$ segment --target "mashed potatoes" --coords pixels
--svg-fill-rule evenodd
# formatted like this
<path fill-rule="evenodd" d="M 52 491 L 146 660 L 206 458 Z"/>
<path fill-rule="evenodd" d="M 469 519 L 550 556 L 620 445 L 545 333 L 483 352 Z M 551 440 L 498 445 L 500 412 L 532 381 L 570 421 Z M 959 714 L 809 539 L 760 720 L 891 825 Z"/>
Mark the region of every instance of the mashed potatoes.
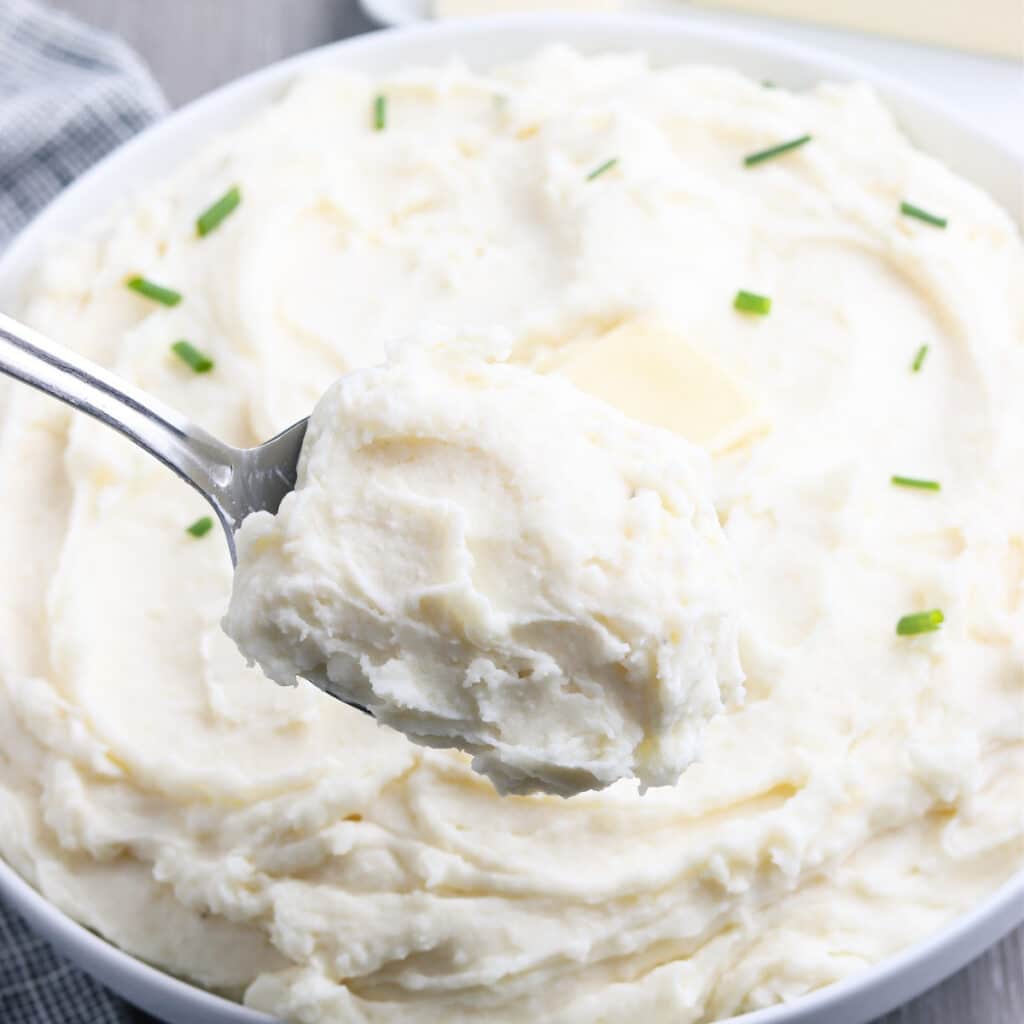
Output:
<path fill-rule="evenodd" d="M 746 704 L 708 724 L 703 758 L 674 786 L 639 795 L 630 781 L 575 798 L 500 797 L 459 752 L 425 750 L 310 687 L 283 690 L 248 668 L 218 626 L 230 596 L 231 562 L 217 534 L 196 540 L 183 529 L 206 509 L 190 490 L 118 436 L 24 389 L 5 392 L 0 455 L 0 759 L 0 851 L 55 903 L 136 955 L 297 1022 L 480 1022 L 708 1021 L 799 995 L 874 963 L 969 908 L 1022 865 L 1024 764 L 1024 405 L 1024 249 L 1016 229 L 985 195 L 913 150 L 866 87 L 826 85 L 797 95 L 707 67 L 652 70 L 636 57 L 584 58 L 556 49 L 488 78 L 454 67 L 370 80 L 336 73 L 310 79 L 162 184 L 144 189 L 90 236 L 63 243 L 43 265 L 27 315 L 33 323 L 149 389 L 230 441 L 255 444 L 307 413 L 335 377 L 411 347 L 456 337 L 518 365 L 570 376 L 640 323 L 655 323 L 754 401 L 761 428 L 729 430 L 713 441 L 715 505 L 737 563 Z M 209 238 L 195 239 L 194 216 L 236 182 L 244 193 L 241 208 Z M 124 289 L 125 275 L 142 272 L 185 296 L 174 309 L 151 304 Z M 931 607 L 946 613 L 940 632 L 897 637 L 898 618 Z M 211 353 L 217 367 L 197 376 L 168 351 L 183 336 Z M 783 157 L 745 168 L 742 156 L 809 132 L 814 140 Z M 740 288 L 772 298 L 767 317 L 733 309 Z M 903 199 L 949 219 L 945 230 L 899 213 Z M 939 481 L 939 492 L 892 486 L 893 473 Z M 372 131 L 373 97 L 387 94 L 387 130 Z M 633 412 L 672 418 L 664 393 Z"/>
<path fill-rule="evenodd" d="M 675 434 L 631 420 L 562 379 L 441 350 L 343 377 L 318 404 L 308 425 L 296 488 L 275 516 L 265 512 L 249 517 L 238 535 L 238 566 L 225 628 L 245 654 L 280 684 L 295 685 L 297 674 L 328 681 L 331 689 L 422 744 L 465 749 L 502 793 L 541 790 L 568 796 L 634 776 L 646 785 L 671 785 L 698 755 L 702 727 L 741 687 L 731 560 L 711 499 L 708 456 Z"/>

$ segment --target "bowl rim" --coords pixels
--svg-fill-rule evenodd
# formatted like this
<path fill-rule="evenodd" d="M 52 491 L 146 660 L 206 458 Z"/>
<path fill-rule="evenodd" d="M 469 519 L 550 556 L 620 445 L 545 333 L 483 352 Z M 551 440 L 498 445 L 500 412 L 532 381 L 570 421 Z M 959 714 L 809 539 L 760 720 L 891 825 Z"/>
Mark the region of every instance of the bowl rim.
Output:
<path fill-rule="evenodd" d="M 619 29 L 634 35 L 664 35 L 696 43 L 723 44 L 773 60 L 788 59 L 801 68 L 830 79 L 865 81 L 942 123 L 1024 171 L 1024 163 L 1014 151 L 920 89 L 874 67 L 826 50 L 744 27 L 689 23 L 684 17 L 653 14 L 574 14 L 562 13 L 478 17 L 384 29 L 336 41 L 286 58 L 229 82 L 168 115 L 110 153 L 59 194 L 24 227 L 0 255 L 0 302 L 16 299 L 25 275 L 37 262 L 45 238 L 63 222 L 91 220 L 95 215 L 71 214 L 77 203 L 107 177 L 113 178 L 144 155 L 167 151 L 175 133 L 204 118 L 211 121 L 246 97 L 258 97 L 254 111 L 272 103 L 271 91 L 290 82 L 298 73 L 345 64 L 345 58 L 400 48 L 406 40 L 427 39 L 457 47 L 509 32 L 536 36 L 533 46 L 558 41 L 580 46 L 580 38 L 605 36 L 605 42 L 585 49 L 635 51 L 644 45 L 611 46 Z M 905 977 L 898 993 L 873 1006 L 872 1014 L 883 1013 L 957 970 L 1024 920 L 1024 865 L 976 906 L 908 947 L 839 981 L 790 1001 L 724 1020 L 720 1024 L 811 1024 L 820 1013 L 852 1006 L 854 1000 Z M 0 899 L 22 916 L 32 929 L 106 985 L 154 1013 L 165 999 L 196 1012 L 208 1012 L 231 1024 L 269 1024 L 276 1019 L 173 975 L 134 956 L 72 919 L 0 856 Z M 181 162 L 207 142 L 202 138 L 174 156 L 172 166 Z M 167 174 L 167 165 L 146 172 L 150 180 Z M 837 1024 L 855 1020 L 843 1014 L 829 1018 Z M 421 57 L 401 63 L 437 63 Z"/>

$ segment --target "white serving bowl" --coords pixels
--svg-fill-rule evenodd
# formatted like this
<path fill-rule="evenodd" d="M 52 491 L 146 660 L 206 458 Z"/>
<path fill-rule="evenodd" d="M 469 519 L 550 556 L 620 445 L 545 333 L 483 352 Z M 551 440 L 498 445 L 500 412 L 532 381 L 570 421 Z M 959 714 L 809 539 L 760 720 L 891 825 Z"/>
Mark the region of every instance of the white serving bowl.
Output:
<path fill-rule="evenodd" d="M 701 62 L 729 65 L 789 87 L 803 88 L 823 79 L 872 81 L 916 143 L 983 187 L 1021 220 L 1023 167 L 1019 159 L 920 94 L 885 75 L 837 57 L 745 31 L 688 25 L 680 18 L 551 15 L 472 19 L 362 36 L 304 54 L 248 76 L 183 109 L 117 151 L 63 193 L 19 237 L 0 260 L 0 310 L 18 311 L 30 273 L 52 238 L 83 225 L 126 195 L 167 174 L 175 164 L 281 95 L 296 76 L 318 68 L 336 66 L 381 73 L 413 64 L 433 64 L 457 55 L 478 68 L 525 56 L 546 42 L 565 41 L 586 52 L 642 50 L 657 63 Z M 945 978 L 1024 920 L 1024 869 L 989 899 L 938 933 L 873 968 L 806 997 L 742 1017 L 742 1024 L 863 1024 Z M 72 921 L 0 861 L 0 897 L 66 957 L 145 1010 L 173 1024 L 270 1024 L 270 1018 L 172 977 L 132 957 Z"/>

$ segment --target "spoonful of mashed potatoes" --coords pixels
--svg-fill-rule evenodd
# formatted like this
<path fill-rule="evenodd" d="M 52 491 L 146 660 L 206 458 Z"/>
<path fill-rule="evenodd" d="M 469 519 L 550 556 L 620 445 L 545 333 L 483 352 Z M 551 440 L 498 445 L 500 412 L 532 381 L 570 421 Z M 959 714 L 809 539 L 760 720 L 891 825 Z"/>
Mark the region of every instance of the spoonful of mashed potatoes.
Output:
<path fill-rule="evenodd" d="M 634 777 L 645 787 L 671 785 L 699 754 L 702 729 L 741 689 L 730 554 L 710 496 L 710 462 L 704 451 L 674 433 L 638 422 L 558 376 L 436 352 L 345 375 L 325 394 L 310 418 L 295 486 L 277 511 L 250 515 L 237 535 L 238 563 L 225 628 L 245 656 L 281 685 L 304 676 L 424 745 L 462 748 L 501 793 L 550 792 L 566 796 Z"/>
<path fill-rule="evenodd" d="M 573 384 L 572 379 L 440 350 L 427 350 L 340 378 L 309 417 L 265 444 L 248 450 L 227 446 L 142 391 L 0 314 L 0 370 L 116 428 L 205 495 L 224 528 L 237 571 L 224 627 L 245 656 L 279 684 L 294 685 L 300 676 L 424 745 L 463 749 L 501 793 L 549 792 L 566 796 L 634 777 L 643 787 L 671 785 L 699 754 L 704 724 L 742 691 L 730 552 L 711 499 L 709 459 L 703 449 L 671 431 L 633 418 Z"/>

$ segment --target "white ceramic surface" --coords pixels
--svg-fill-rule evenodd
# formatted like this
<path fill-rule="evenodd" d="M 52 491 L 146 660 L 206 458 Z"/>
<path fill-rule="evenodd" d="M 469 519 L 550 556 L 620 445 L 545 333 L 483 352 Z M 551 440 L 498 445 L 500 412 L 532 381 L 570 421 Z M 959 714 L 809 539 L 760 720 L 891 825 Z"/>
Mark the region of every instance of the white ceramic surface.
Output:
<path fill-rule="evenodd" d="M 180 111 L 118 151 L 69 188 L 25 230 L 0 260 L 0 309 L 16 312 L 32 269 L 54 237 L 91 221 L 98 213 L 164 174 L 177 162 L 280 95 L 298 73 L 336 64 L 372 72 L 442 61 L 457 54 L 479 68 L 526 55 L 548 41 L 563 40 L 585 51 L 644 50 L 658 63 L 701 61 L 735 66 L 756 77 L 800 88 L 823 78 L 872 80 L 917 143 L 987 189 L 1022 220 L 1022 161 L 912 89 L 863 65 L 750 32 L 687 24 L 683 19 L 551 16 L 469 20 L 363 36 L 301 55 L 245 78 Z M 1024 919 L 1024 869 L 982 905 L 927 940 L 846 981 L 796 1001 L 742 1017 L 743 1024 L 863 1024 L 931 986 L 983 951 Z M 41 897 L 8 866 L 0 862 L 0 896 L 67 957 L 139 1006 L 173 1024 L 266 1024 L 270 1019 L 203 991 L 137 961 L 75 923 Z"/>
<path fill-rule="evenodd" d="M 382 25 L 391 26 L 402 26 L 429 19 L 431 15 L 431 0 L 360 0 L 361 5 L 368 15 Z"/>

